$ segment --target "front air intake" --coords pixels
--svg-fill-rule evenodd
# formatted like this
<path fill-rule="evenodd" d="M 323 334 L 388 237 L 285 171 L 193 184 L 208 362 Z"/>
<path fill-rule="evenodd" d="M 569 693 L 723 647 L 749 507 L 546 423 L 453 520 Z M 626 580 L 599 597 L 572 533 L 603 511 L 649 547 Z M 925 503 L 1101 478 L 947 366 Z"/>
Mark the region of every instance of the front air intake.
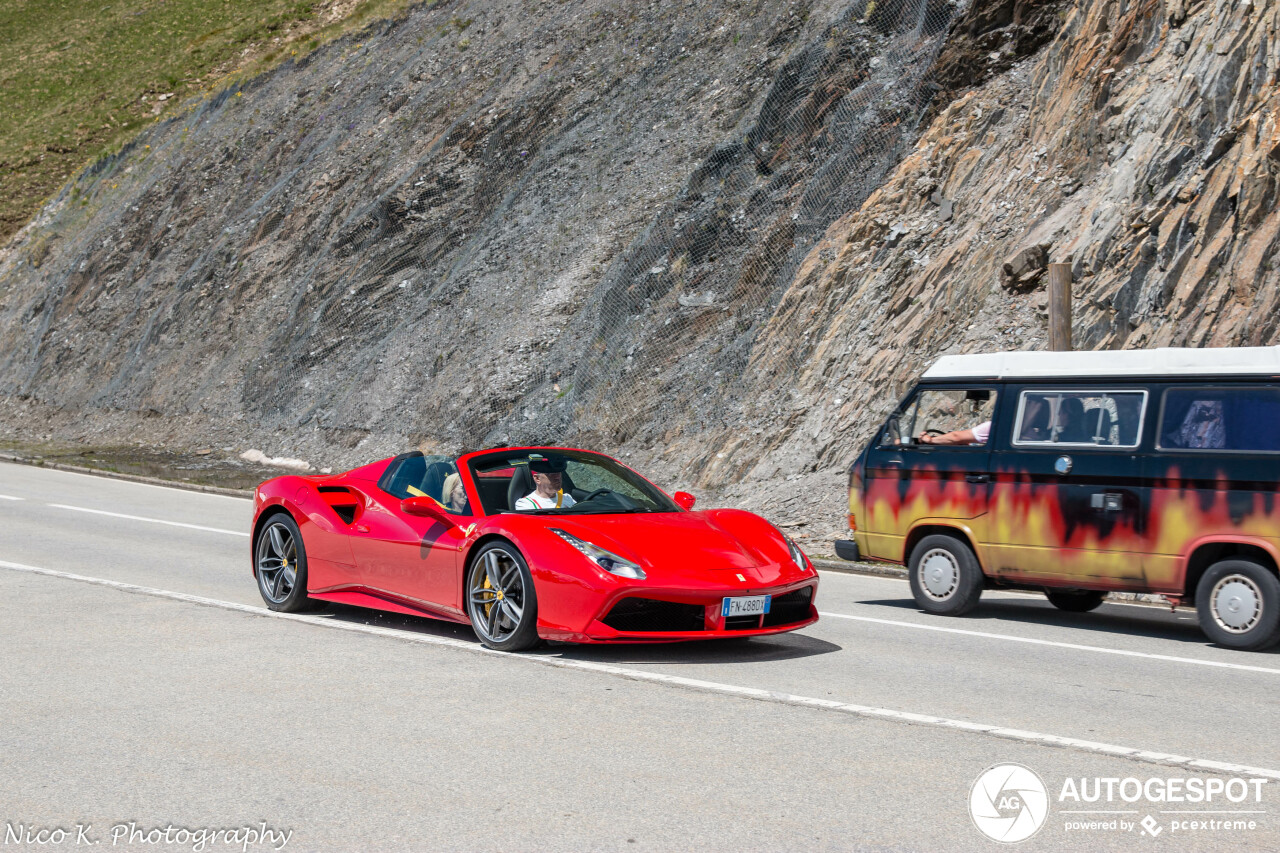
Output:
<path fill-rule="evenodd" d="M 620 632 L 633 633 L 664 632 L 688 632 L 705 630 L 705 609 L 704 605 L 688 604 L 635 597 L 620 600 L 602 621 L 610 627 Z"/>
<path fill-rule="evenodd" d="M 772 599 L 770 612 L 764 615 L 762 627 L 768 628 L 790 624 L 807 620 L 810 614 L 810 606 L 812 595 L 812 586 L 806 586 Z"/>

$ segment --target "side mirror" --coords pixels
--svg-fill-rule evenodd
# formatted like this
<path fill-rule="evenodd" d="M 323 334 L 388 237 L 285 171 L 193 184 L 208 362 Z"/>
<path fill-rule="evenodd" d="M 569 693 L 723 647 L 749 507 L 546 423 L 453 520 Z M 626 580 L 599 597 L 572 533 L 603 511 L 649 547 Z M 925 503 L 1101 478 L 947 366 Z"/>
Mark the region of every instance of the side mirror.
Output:
<path fill-rule="evenodd" d="M 687 511 L 691 511 L 696 503 L 696 498 L 690 493 L 680 491 L 673 494 L 673 499 L 678 506 Z"/>
<path fill-rule="evenodd" d="M 428 496 L 414 496 L 402 500 L 400 507 L 402 512 L 409 515 L 434 519 L 450 527 L 456 526 L 456 522 L 439 502 Z"/>

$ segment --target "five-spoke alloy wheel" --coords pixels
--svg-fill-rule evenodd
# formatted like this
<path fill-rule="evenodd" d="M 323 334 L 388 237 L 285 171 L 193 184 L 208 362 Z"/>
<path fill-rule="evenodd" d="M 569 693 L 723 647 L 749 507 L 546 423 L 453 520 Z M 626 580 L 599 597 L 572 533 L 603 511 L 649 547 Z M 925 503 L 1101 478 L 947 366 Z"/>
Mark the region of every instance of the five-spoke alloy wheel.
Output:
<path fill-rule="evenodd" d="M 467 576 L 467 612 L 475 632 L 484 646 L 501 651 L 521 651 L 532 647 L 540 641 L 536 633 L 537 601 L 532 577 L 524 558 L 514 546 L 504 541 L 496 541 L 483 546 L 472 559 Z"/>
<path fill-rule="evenodd" d="M 290 516 L 283 512 L 270 517 L 259 533 L 255 548 L 255 572 L 260 592 L 269 609 L 276 611 L 293 612 L 307 609 L 310 603 L 306 593 L 307 562 L 305 550 L 298 526 Z"/>

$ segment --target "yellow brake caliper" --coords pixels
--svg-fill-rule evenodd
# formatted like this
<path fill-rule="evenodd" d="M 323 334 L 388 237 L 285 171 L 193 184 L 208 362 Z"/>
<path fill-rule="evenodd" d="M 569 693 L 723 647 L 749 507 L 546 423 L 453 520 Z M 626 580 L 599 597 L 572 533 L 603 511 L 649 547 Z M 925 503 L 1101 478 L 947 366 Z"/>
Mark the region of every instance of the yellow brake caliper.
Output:
<path fill-rule="evenodd" d="M 495 590 L 496 594 L 484 604 L 486 618 L 488 617 L 492 608 L 496 602 L 501 601 L 504 597 L 504 593 L 500 590 Z M 486 571 L 483 587 L 485 589 L 493 589 L 487 572 Z"/>

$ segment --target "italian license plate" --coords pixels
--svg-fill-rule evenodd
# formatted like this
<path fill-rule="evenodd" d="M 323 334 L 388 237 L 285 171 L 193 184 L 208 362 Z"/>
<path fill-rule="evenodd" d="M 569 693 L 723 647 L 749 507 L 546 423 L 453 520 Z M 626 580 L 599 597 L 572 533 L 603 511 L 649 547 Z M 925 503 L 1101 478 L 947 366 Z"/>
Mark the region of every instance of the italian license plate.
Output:
<path fill-rule="evenodd" d="M 723 617 L 746 616 L 756 616 L 769 613 L 771 604 L 771 594 L 762 596 L 740 597 L 727 597 L 723 599 L 722 613 Z"/>

